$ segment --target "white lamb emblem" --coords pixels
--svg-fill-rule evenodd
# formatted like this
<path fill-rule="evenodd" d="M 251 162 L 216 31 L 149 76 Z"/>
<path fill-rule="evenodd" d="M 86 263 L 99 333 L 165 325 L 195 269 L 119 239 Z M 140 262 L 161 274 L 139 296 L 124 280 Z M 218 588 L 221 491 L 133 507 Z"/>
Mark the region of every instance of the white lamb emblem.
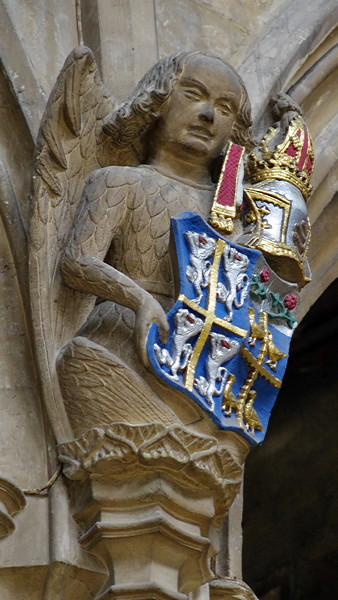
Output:
<path fill-rule="evenodd" d="M 176 381 L 178 379 L 177 370 L 184 370 L 187 365 L 189 359 L 192 352 L 192 345 L 186 342 L 201 331 L 203 326 L 203 320 L 197 317 L 186 309 L 179 309 L 175 315 L 175 330 L 172 337 L 172 353 L 170 354 L 168 350 L 164 348 L 162 350 L 158 344 L 154 345 L 155 354 L 159 363 L 167 366 L 170 370 L 169 377 Z"/>
<path fill-rule="evenodd" d="M 228 374 L 228 370 L 220 365 L 229 360 L 239 351 L 240 345 L 237 341 L 232 340 L 221 334 L 214 332 L 210 334 L 210 341 L 211 349 L 206 362 L 206 371 L 207 377 L 199 376 L 194 383 L 195 388 L 199 391 L 200 395 L 206 398 L 210 409 L 213 410 L 215 403 L 212 397 L 223 394 Z M 219 387 L 216 386 L 219 381 Z"/>
<path fill-rule="evenodd" d="M 195 292 L 198 296 L 193 300 L 199 304 L 203 296 L 202 289 L 208 286 L 211 265 L 211 261 L 207 260 L 213 253 L 217 242 L 212 238 L 208 237 L 205 233 L 200 234 L 192 231 L 185 231 L 185 237 L 189 245 L 190 253 L 190 265 L 187 265 L 186 270 L 186 275 L 188 280 L 194 287 Z"/>
<path fill-rule="evenodd" d="M 242 307 L 249 290 L 249 278 L 246 272 L 249 266 L 249 259 L 246 255 L 241 253 L 237 250 L 229 245 L 227 245 L 223 253 L 223 265 L 226 282 L 226 285 L 220 282 L 218 283 L 217 294 L 217 300 L 224 304 L 228 312 L 227 320 L 231 321 L 233 316 L 233 307 L 238 308 Z"/>

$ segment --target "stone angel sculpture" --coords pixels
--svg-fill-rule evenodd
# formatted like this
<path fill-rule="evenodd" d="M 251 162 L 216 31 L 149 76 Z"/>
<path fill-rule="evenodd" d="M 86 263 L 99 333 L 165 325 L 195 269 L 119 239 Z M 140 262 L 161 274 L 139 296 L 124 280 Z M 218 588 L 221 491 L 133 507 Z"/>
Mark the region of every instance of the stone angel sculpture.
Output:
<path fill-rule="evenodd" d="M 129 99 L 117 109 L 113 100 L 103 87 L 91 51 L 77 48 L 68 59 L 49 100 L 39 136 L 34 182 L 34 211 L 31 228 L 31 266 L 33 315 L 36 335 L 36 345 L 48 412 L 58 441 L 64 441 L 94 424 L 116 420 L 132 422 L 148 422 L 157 418 L 173 424 L 178 418 L 170 403 L 177 404 L 146 369 L 148 363 L 145 342 L 150 324 L 156 321 L 164 340 L 168 329 L 165 313 L 174 301 L 174 280 L 169 254 L 170 217 L 183 210 L 194 210 L 207 219 L 214 190 L 212 170 L 229 139 L 244 145 L 250 142 L 250 105 L 243 82 L 231 67 L 221 60 L 197 52 L 180 54 L 161 60 L 140 82 Z M 189 409 L 183 420 L 197 420 Z"/>
<path fill-rule="evenodd" d="M 108 424 L 115 420 L 130 423 L 148 422 L 154 419 L 168 423 L 199 423 L 198 428 L 209 430 L 208 417 L 174 388 L 169 391 L 150 369 L 146 341 L 151 322 L 157 325 L 161 342 L 166 343 L 169 328 L 166 313 L 175 302 L 174 281 L 175 275 L 169 251 L 170 219 L 182 211 L 192 211 L 208 219 L 215 229 L 247 247 L 261 250 L 276 273 L 283 279 L 302 286 L 309 278 L 306 256 L 310 233 L 305 201 L 310 191 L 309 179 L 313 169 L 313 153 L 311 139 L 297 105 L 285 95 L 278 95 L 273 104 L 274 124 L 257 148 L 252 150 L 250 105 L 243 81 L 233 69 L 221 59 L 198 52 L 184 52 L 162 59 L 146 74 L 126 101 L 118 107 L 104 87 L 91 51 L 79 47 L 68 58 L 49 100 L 38 139 L 33 196 L 34 207 L 30 237 L 30 271 L 36 348 L 47 409 L 58 442 L 66 441 L 97 424 Z M 248 257 L 229 247 L 223 254 L 243 258 L 240 283 L 235 281 L 235 267 L 224 263 L 225 285 L 219 281 L 218 289 L 229 314 L 223 318 L 232 321 L 233 307 L 240 308 L 249 292 Z M 230 142 L 226 170 L 236 175 L 230 186 L 223 169 L 215 195 L 215 167 Z M 248 157 L 243 205 L 243 159 L 246 150 L 251 151 Z M 212 261 L 208 260 L 203 284 L 206 289 Z M 288 309 L 280 300 L 276 318 Z M 294 316 L 286 314 L 287 323 L 295 322 Z M 199 303 L 204 295 L 198 286 Z M 195 238 L 186 231 L 186 239 Z"/>
<path fill-rule="evenodd" d="M 199 52 L 183 52 L 162 59 L 146 74 L 126 101 L 118 106 L 101 81 L 91 50 L 77 47 L 68 58 L 48 102 L 38 138 L 35 167 L 30 242 L 31 303 L 36 352 L 45 403 L 66 475 L 72 480 L 73 513 L 82 528 L 81 544 L 100 558 L 110 574 L 98 597 L 125 598 L 126 586 L 132 595 L 154 585 L 151 597 L 177 597 L 214 578 L 207 557 L 217 553 L 221 521 L 240 487 L 243 462 L 251 441 L 261 441 L 270 409 L 262 405 L 265 395 L 275 398 L 286 365 L 287 349 L 295 323 L 293 309 L 298 300 L 294 291 L 304 283 L 309 231 L 304 198 L 313 166 L 312 145 L 298 108 L 281 97 L 275 102 L 277 121 L 258 149 L 253 147 L 249 98 L 242 79 L 223 59 Z M 161 569 L 144 570 L 144 561 L 165 564 L 166 589 L 162 588 Z M 170 247 L 174 240 L 185 262 L 176 267 Z M 243 197 L 244 153 L 250 152 Z"/>

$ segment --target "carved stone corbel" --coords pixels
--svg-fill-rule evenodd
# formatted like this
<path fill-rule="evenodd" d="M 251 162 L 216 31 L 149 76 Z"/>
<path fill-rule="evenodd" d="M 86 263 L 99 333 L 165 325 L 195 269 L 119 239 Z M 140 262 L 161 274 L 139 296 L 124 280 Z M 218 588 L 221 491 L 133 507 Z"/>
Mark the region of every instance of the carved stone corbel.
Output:
<path fill-rule="evenodd" d="M 242 581 L 237 579 L 229 578 L 223 578 L 221 579 L 213 580 L 209 585 L 210 596 L 210 600 L 257 600 L 256 596 L 249 586 Z"/>
<path fill-rule="evenodd" d="M 0 501 L 1 505 L 0 514 L 0 538 L 8 537 L 15 529 L 15 525 L 13 517 L 21 511 L 26 506 L 26 499 L 22 491 L 11 481 L 6 476 L 0 475 Z"/>
<path fill-rule="evenodd" d="M 98 557 L 106 567 L 108 577 L 97 598 L 131 598 L 180 599 L 214 577 L 209 565 L 209 557 L 218 552 L 220 523 L 226 511 L 231 504 L 240 486 L 242 469 L 233 447 L 236 436 L 229 437 L 229 446 L 213 437 L 193 434 L 183 427 L 175 426 L 167 427 L 161 424 L 130 425 L 121 423 L 113 424 L 108 427 L 91 429 L 74 441 L 59 446 L 59 456 L 64 465 L 64 474 L 73 481 L 70 485 L 72 512 L 82 531 L 80 542 L 84 548 Z M 237 456 L 243 454 L 243 441 L 238 442 Z"/>

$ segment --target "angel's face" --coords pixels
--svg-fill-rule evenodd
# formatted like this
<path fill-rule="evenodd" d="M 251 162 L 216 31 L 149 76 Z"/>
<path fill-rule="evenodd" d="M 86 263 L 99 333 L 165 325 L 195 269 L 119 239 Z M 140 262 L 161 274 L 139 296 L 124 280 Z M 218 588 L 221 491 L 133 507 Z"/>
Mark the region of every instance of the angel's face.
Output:
<path fill-rule="evenodd" d="M 193 55 L 185 64 L 182 72 L 169 98 L 163 107 L 158 125 L 157 138 L 161 145 L 176 155 L 189 154 L 196 157 L 202 157 L 209 162 L 220 154 L 230 137 L 233 124 L 240 106 L 241 96 L 241 88 L 235 73 L 219 60 L 201 55 Z"/>

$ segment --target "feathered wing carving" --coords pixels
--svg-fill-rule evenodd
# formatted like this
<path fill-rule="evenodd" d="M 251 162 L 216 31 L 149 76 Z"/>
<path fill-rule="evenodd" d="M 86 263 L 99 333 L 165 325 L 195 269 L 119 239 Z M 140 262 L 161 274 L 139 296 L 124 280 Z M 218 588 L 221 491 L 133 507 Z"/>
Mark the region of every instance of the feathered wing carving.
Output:
<path fill-rule="evenodd" d="M 32 318 L 35 335 L 35 345 L 46 407 L 58 443 L 72 438 L 72 433 L 60 393 L 55 368 L 56 357 L 61 347 L 72 338 L 86 317 L 91 300 L 87 295 L 68 288 L 62 282 L 59 265 L 62 254 L 73 227 L 85 180 L 90 172 L 98 168 L 114 164 L 133 164 L 133 160 L 127 149 L 119 150 L 113 148 L 109 137 L 102 130 L 102 125 L 117 105 L 102 83 L 93 54 L 88 48 L 79 47 L 74 49 L 67 59 L 49 99 L 39 132 L 33 181 L 33 210 L 30 233 L 30 281 Z"/>

